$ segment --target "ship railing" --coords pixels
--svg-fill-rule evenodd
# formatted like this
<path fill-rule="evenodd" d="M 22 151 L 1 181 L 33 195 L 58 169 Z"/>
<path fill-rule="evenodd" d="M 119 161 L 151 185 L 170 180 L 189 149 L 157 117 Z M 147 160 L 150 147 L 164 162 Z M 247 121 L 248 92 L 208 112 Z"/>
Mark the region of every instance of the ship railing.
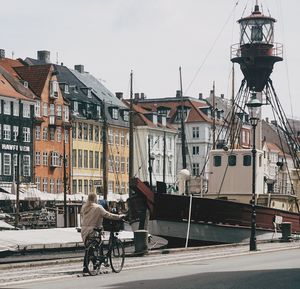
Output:
<path fill-rule="evenodd" d="M 266 50 L 266 46 L 257 44 L 253 44 L 253 45 L 255 48 L 255 56 L 268 56 L 279 57 L 283 58 L 283 44 L 281 43 L 273 42 L 272 44 L 273 46 L 267 49 Z M 240 43 L 236 43 L 231 46 L 231 50 L 230 53 L 231 59 L 244 56 L 242 54 L 242 53 L 244 45 L 240 45 Z M 267 50 L 267 54 L 266 52 Z"/>

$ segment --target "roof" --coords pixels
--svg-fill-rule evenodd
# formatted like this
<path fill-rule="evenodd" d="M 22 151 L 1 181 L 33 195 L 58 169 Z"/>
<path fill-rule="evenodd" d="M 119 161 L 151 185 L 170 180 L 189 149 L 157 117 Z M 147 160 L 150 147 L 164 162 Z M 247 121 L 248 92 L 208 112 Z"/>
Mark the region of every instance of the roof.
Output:
<path fill-rule="evenodd" d="M 41 96 L 43 90 L 48 77 L 50 72 L 52 72 L 52 65 L 50 64 L 43 64 L 45 65 L 24 66 L 15 68 L 16 71 L 22 79 L 26 80 L 29 84 L 30 89 L 36 94 L 36 95 Z"/>
<path fill-rule="evenodd" d="M 71 73 L 73 73 L 86 87 L 90 87 L 93 89 L 93 93 L 101 100 L 103 101 L 104 100 L 107 104 L 111 104 L 116 106 L 125 108 L 123 102 L 119 99 L 111 92 L 96 78 L 92 75 L 90 73 L 86 72 L 81 73 L 75 70 L 69 69 Z"/>
<path fill-rule="evenodd" d="M 4 68 L 8 73 L 17 78 L 19 78 L 19 77 L 14 68 L 18 67 L 23 66 L 23 65 L 20 59 L 15 60 L 15 59 L 4 58 L 0 58 L 0 66 Z"/>
<path fill-rule="evenodd" d="M 155 99 L 139 99 L 137 105 L 148 111 L 156 112 L 161 107 L 165 108 L 169 108 L 170 110 L 168 117 L 171 123 L 175 123 L 175 118 L 177 111 L 182 105 L 190 109 L 188 116 L 185 122 L 187 123 L 198 122 L 212 122 L 212 119 L 198 108 L 203 108 L 208 106 L 206 102 L 202 100 L 195 99 L 190 97 L 183 97 L 183 99 L 174 97 L 165 97 L 167 98 Z"/>
<path fill-rule="evenodd" d="M 14 88 L 6 78 L 5 75 L 0 72 L 0 96 L 10 97 L 21 100 L 30 100 L 25 96 L 16 91 Z"/>

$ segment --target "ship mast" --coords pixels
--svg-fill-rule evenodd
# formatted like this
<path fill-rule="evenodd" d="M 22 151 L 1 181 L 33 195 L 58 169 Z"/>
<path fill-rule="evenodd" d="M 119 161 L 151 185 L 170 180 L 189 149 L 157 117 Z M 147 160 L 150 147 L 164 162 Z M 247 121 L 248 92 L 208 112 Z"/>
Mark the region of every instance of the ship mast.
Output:
<path fill-rule="evenodd" d="M 134 149 L 133 128 L 134 130 L 133 121 L 133 73 L 131 70 L 130 77 L 130 104 L 129 123 L 129 185 L 134 175 L 134 167 L 133 160 L 134 162 L 133 153 Z M 133 190 L 129 189 L 129 197 L 133 196 L 132 195 L 132 191 Z M 129 187 L 130 189 L 130 184 Z"/>
<path fill-rule="evenodd" d="M 186 153 L 186 139 L 184 123 L 184 108 L 183 95 L 182 82 L 182 78 L 181 67 L 179 67 L 180 79 L 180 88 L 181 106 L 181 144 L 182 162 L 182 169 L 186 169 L 187 168 Z"/>

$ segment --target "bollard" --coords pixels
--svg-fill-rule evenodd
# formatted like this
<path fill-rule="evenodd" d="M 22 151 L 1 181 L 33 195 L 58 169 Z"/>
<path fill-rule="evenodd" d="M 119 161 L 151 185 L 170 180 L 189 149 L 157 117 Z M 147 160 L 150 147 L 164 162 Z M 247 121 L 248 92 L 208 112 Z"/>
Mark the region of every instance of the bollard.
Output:
<path fill-rule="evenodd" d="M 283 222 L 281 225 L 282 238 L 280 239 L 284 242 L 288 242 L 291 238 L 292 240 L 292 229 L 291 225 L 293 225 L 289 222 Z"/>
<path fill-rule="evenodd" d="M 134 236 L 135 254 L 145 255 L 144 254 L 148 253 L 148 231 L 146 230 L 138 230 L 134 231 Z"/>

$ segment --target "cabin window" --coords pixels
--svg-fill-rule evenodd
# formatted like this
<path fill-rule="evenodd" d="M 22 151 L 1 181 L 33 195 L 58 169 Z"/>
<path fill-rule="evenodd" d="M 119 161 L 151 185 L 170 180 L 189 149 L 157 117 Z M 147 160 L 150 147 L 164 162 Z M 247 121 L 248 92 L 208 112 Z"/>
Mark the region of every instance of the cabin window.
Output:
<path fill-rule="evenodd" d="M 228 165 L 231 166 L 236 166 L 236 155 L 229 155 L 228 158 Z"/>
<path fill-rule="evenodd" d="M 222 162 L 222 157 L 220 156 L 214 156 L 214 166 L 217 167 L 221 166 Z"/>
<path fill-rule="evenodd" d="M 243 158 L 243 166 L 251 166 L 251 162 L 252 158 L 251 155 L 244 155 Z"/>

